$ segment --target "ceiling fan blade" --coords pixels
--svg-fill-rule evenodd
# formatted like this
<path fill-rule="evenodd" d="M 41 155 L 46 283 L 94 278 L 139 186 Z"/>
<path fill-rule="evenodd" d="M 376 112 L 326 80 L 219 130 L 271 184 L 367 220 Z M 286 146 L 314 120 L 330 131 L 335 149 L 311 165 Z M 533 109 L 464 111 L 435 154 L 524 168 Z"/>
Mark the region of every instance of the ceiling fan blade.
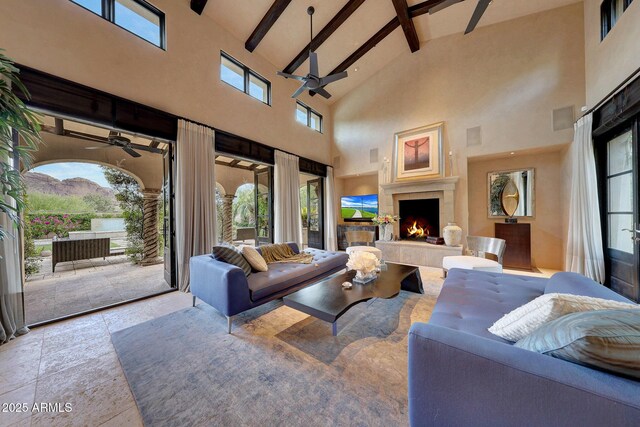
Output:
<path fill-rule="evenodd" d="M 122 149 L 131 156 L 135 158 L 141 157 L 141 154 L 139 153 L 127 146 L 123 146 Z"/>
<path fill-rule="evenodd" d="M 312 90 L 312 92 L 314 92 L 322 96 L 327 99 L 331 98 L 331 94 L 326 91 L 323 87 L 320 87 L 320 88 Z"/>
<path fill-rule="evenodd" d="M 306 81 L 306 79 L 305 77 L 291 74 L 278 71 L 277 74 L 278 75 L 287 78 L 289 78 L 301 81 Z"/>
<path fill-rule="evenodd" d="M 304 92 L 306 88 L 306 83 L 304 83 L 293 93 L 292 98 L 297 98 L 300 94 Z"/>
<path fill-rule="evenodd" d="M 467 34 L 473 31 L 483 15 L 491 2 L 491 0 L 479 0 L 475 10 L 467 27 L 464 34 Z"/>
<path fill-rule="evenodd" d="M 443 1 L 437 5 L 429 9 L 429 14 L 432 14 L 442 10 L 448 7 L 463 1 L 465 0 L 445 0 Z"/>
<path fill-rule="evenodd" d="M 331 75 L 325 77 L 320 79 L 320 86 L 325 86 L 331 83 L 345 78 L 349 76 L 348 75 L 347 71 L 342 72 Z"/>
<path fill-rule="evenodd" d="M 96 150 L 109 149 L 114 147 L 110 145 L 105 145 L 107 146 L 96 146 L 84 147 L 84 149 L 91 150 Z"/>
<path fill-rule="evenodd" d="M 319 76 L 318 64 L 317 53 L 315 52 L 310 52 L 309 58 L 310 62 L 310 74 L 314 76 Z"/>

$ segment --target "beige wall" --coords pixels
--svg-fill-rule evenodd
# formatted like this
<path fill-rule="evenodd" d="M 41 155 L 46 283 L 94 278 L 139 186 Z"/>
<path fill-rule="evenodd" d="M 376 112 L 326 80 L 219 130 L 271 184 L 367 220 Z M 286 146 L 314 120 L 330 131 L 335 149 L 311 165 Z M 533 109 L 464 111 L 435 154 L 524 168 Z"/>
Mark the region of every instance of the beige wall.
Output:
<path fill-rule="evenodd" d="M 585 0 L 584 4 L 586 63 L 586 92 L 587 106 L 593 107 L 635 71 L 640 67 L 640 2 L 636 1 L 631 4 L 607 36 L 601 42 L 600 5 L 603 0 Z"/>
<path fill-rule="evenodd" d="M 577 109 L 584 104 L 584 38 L 582 2 L 569 6 L 477 29 L 470 36 L 454 35 L 424 43 L 419 52 L 402 54 L 391 64 L 372 77 L 369 81 L 351 92 L 333 106 L 334 134 L 334 156 L 340 156 L 341 168 L 336 170 L 336 176 L 379 171 L 380 165 L 362 161 L 372 148 L 379 148 L 379 160 L 392 157 L 394 133 L 441 121 L 445 121 L 444 150 L 454 151 L 454 168 L 446 173 L 460 176 L 455 203 L 456 221 L 467 231 L 469 212 L 468 197 L 467 157 L 553 146 L 569 143 L 573 137 L 572 129 L 553 132 L 552 110 L 572 105 Z M 467 128 L 482 126 L 482 145 L 466 147 Z"/>
<path fill-rule="evenodd" d="M 220 165 L 216 165 L 216 182 L 223 186 L 226 195 L 234 195 L 239 186 L 248 183 L 254 184 L 254 173 L 247 170 Z"/>
<path fill-rule="evenodd" d="M 562 167 L 564 156 L 564 146 L 551 152 L 528 153 L 486 160 L 470 161 L 468 165 L 469 197 L 469 211 L 473 213 L 469 218 L 468 235 L 494 236 L 494 224 L 505 220 L 488 218 L 487 174 L 491 172 L 514 169 L 534 168 L 534 195 L 535 199 L 534 217 L 518 218 L 519 223 L 531 223 L 531 234 L 532 264 L 537 267 L 561 270 L 563 266 L 565 233 L 564 228 L 566 214 L 565 207 L 566 195 L 563 188 L 564 176 Z"/>
<path fill-rule="evenodd" d="M 337 200 L 336 202 L 338 219 L 338 223 L 345 223 L 342 219 L 340 208 L 340 199 L 344 196 L 358 195 L 377 194 L 378 192 L 378 176 L 375 174 L 368 174 L 370 175 L 365 175 L 350 177 L 336 179 L 336 188 Z M 356 224 L 358 223 L 350 222 L 350 224 Z"/>
<path fill-rule="evenodd" d="M 243 41 L 236 39 L 206 16 L 200 16 L 191 11 L 187 0 L 153 0 L 154 5 L 165 13 L 167 29 L 167 51 L 162 50 L 127 32 L 67 0 L 1 0 L 0 5 L 0 45 L 8 56 L 25 65 L 230 132 L 325 163 L 330 161 L 331 118 L 328 107 L 320 98 L 302 95 L 301 99 L 324 115 L 325 133 L 320 134 L 295 121 L 295 101 L 290 97 L 297 87 L 296 83 L 276 76 L 277 68 L 259 55 L 245 50 Z M 272 84 L 272 106 L 268 106 L 219 81 L 219 50 L 224 50 L 270 80 Z"/>

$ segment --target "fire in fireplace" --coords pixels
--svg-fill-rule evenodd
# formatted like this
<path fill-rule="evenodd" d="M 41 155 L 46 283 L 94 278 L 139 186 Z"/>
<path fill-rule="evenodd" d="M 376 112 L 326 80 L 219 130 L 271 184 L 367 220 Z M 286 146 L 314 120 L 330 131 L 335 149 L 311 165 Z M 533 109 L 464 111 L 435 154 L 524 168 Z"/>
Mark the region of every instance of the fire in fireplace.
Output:
<path fill-rule="evenodd" d="M 399 213 L 400 219 L 399 230 L 401 239 L 420 240 L 424 240 L 429 236 L 439 236 L 440 232 L 439 217 L 439 199 L 420 199 L 418 200 L 405 200 L 399 201 Z"/>

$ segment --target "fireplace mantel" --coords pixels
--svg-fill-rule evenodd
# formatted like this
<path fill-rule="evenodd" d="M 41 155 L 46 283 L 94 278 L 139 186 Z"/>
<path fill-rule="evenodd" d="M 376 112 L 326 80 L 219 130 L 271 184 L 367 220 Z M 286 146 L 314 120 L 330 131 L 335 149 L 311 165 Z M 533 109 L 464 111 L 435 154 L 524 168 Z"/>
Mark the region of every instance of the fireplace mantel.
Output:
<path fill-rule="evenodd" d="M 399 193 L 416 192 L 443 191 L 449 190 L 453 192 L 460 177 L 454 176 L 456 177 L 449 177 L 425 180 L 416 180 L 402 181 L 385 184 L 381 184 L 380 187 L 387 193 L 395 194 Z"/>
<path fill-rule="evenodd" d="M 380 185 L 380 192 L 379 196 L 380 204 L 380 212 L 387 213 L 391 212 L 397 215 L 399 212 L 398 201 L 402 200 L 424 198 L 436 198 L 440 200 L 440 225 L 441 229 L 450 222 L 454 222 L 454 212 L 455 190 L 459 177 L 455 176 L 422 180 L 399 181 Z M 398 225 L 394 225 L 394 234 L 398 234 Z"/>

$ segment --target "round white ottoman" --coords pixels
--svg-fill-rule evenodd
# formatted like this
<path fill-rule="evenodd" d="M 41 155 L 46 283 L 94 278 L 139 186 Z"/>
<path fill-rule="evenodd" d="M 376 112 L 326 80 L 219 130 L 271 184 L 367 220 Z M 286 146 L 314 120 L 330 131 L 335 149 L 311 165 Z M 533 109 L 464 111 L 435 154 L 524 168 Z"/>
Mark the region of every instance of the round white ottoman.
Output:
<path fill-rule="evenodd" d="M 360 251 L 363 252 L 369 252 L 374 254 L 378 259 L 382 259 L 382 251 L 377 248 L 370 246 L 350 246 L 352 247 L 347 247 L 346 252 L 347 254 L 351 254 L 351 253 Z"/>
<path fill-rule="evenodd" d="M 469 256 L 448 256 L 443 258 L 443 262 L 442 266 L 445 271 L 456 268 L 489 272 L 498 273 L 502 273 L 503 271 L 502 265 L 496 261 L 484 258 Z"/>

